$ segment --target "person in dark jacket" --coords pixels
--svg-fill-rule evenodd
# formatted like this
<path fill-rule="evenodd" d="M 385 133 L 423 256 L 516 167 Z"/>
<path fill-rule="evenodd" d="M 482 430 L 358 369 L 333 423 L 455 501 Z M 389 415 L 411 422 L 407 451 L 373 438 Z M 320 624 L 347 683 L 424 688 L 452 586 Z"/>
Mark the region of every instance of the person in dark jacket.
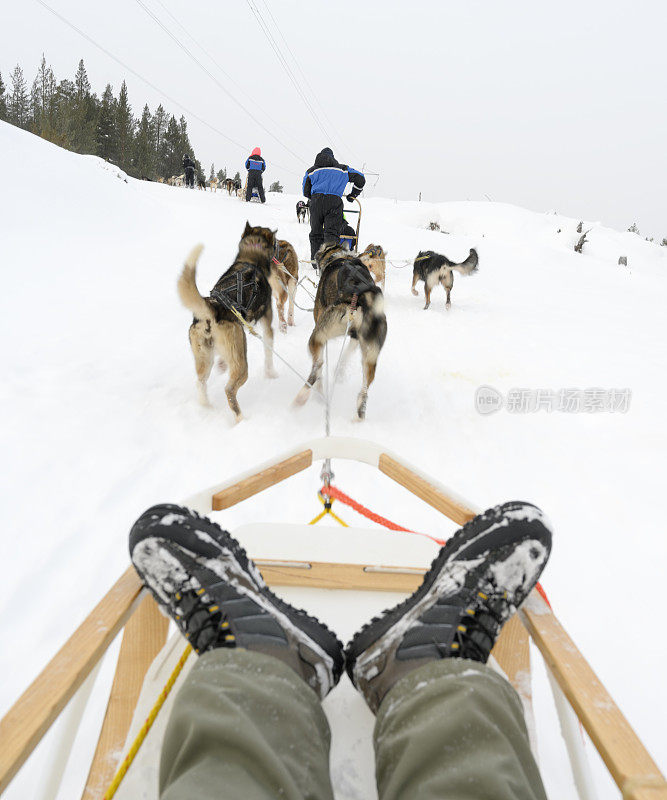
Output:
<path fill-rule="evenodd" d="M 190 158 L 189 154 L 185 153 L 183 157 L 183 167 L 185 172 L 185 176 L 186 186 L 194 189 L 195 167 L 194 161 Z"/>
<path fill-rule="evenodd" d="M 311 231 L 310 236 L 311 256 L 313 260 L 319 248 L 325 242 L 337 242 L 344 228 L 342 196 L 349 182 L 354 186 L 346 198 L 351 201 L 360 194 L 365 184 L 365 178 L 362 172 L 337 162 L 331 148 L 324 148 L 316 157 L 314 165 L 307 170 L 303 180 L 303 195 L 310 199 L 310 213 Z"/>
<path fill-rule="evenodd" d="M 257 189 L 261 202 L 265 204 L 265 196 L 262 179 L 262 174 L 266 168 L 266 163 L 262 157 L 260 148 L 256 147 L 252 152 L 245 164 L 245 168 L 248 170 L 248 174 L 246 194 L 246 201 L 250 201 L 252 197 L 253 189 Z"/>

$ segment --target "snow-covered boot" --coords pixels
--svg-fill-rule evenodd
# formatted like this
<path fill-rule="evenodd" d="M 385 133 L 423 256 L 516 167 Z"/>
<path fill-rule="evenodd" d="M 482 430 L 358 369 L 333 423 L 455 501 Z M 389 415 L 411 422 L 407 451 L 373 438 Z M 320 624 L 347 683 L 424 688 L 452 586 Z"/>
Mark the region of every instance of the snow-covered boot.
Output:
<path fill-rule="evenodd" d="M 336 685 L 342 672 L 344 656 L 342 643 L 322 623 L 276 597 L 266 586 L 257 568 L 236 540 L 215 523 L 184 507 L 166 504 L 154 506 L 143 513 L 133 526 L 129 538 L 130 557 L 138 573 L 159 604 L 169 613 L 198 654 L 219 647 L 231 648 L 239 647 L 273 656 L 292 667 L 322 699 Z"/>
<path fill-rule="evenodd" d="M 374 619 L 355 635 L 346 648 L 347 671 L 354 684 L 362 693 L 371 709 L 376 712 L 385 695 L 398 680 L 409 672 L 432 661 L 452 657 L 469 659 L 485 663 L 503 625 L 532 590 L 547 562 L 551 547 L 551 529 L 541 510 L 530 504 L 516 501 L 492 508 L 474 518 L 449 539 L 433 562 L 419 589 L 405 601 Z"/>

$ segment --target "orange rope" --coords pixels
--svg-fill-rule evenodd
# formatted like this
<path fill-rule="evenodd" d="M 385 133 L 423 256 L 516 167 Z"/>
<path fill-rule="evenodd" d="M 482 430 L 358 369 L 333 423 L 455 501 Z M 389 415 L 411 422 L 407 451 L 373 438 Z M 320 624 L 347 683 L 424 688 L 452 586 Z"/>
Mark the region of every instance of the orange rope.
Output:
<path fill-rule="evenodd" d="M 394 531 L 403 532 L 407 532 L 428 538 L 440 546 L 444 546 L 446 541 L 432 536 L 406 528 L 391 521 L 372 511 L 351 498 L 340 490 L 331 485 L 323 485 L 320 491 L 320 494 L 339 501 L 349 506 L 358 513 L 368 518 L 374 522 Z M 552 608 L 546 593 L 538 581 L 535 588 L 550 608 Z"/>
<path fill-rule="evenodd" d="M 357 502 L 335 487 L 330 485 L 325 485 L 320 490 L 321 494 L 337 500 L 349 506 L 358 513 L 368 518 L 374 522 L 395 531 L 411 533 L 429 538 L 438 545 L 443 546 L 445 541 L 432 536 L 403 527 L 379 515 Z"/>

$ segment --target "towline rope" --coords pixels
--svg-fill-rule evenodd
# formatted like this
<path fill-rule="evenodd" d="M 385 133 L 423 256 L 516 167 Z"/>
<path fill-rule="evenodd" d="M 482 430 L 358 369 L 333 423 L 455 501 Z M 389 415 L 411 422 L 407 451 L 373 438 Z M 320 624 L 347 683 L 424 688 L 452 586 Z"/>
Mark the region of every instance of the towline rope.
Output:
<path fill-rule="evenodd" d="M 428 534 L 412 530 L 393 522 L 386 518 L 376 513 L 359 503 L 337 488 L 329 484 L 330 485 L 323 485 L 318 494 L 323 497 L 327 497 L 331 500 L 338 500 L 352 508 L 356 512 L 366 517 L 372 521 L 394 531 L 401 532 L 405 532 L 426 537 L 442 547 L 445 543 L 445 540 L 439 539 Z"/>
<path fill-rule="evenodd" d="M 302 376 L 289 362 L 276 351 L 274 345 L 267 345 L 262 336 L 257 331 L 252 324 L 245 320 L 241 314 L 233 307 L 228 308 L 237 318 L 241 323 L 250 333 L 254 337 L 260 339 L 265 347 L 266 347 L 296 375 L 304 384 L 308 380 Z M 320 396 L 324 397 L 322 393 L 317 388 L 313 387 L 316 393 L 320 394 Z"/>
<path fill-rule="evenodd" d="M 318 496 L 326 508 L 308 524 L 314 524 L 322 518 L 327 513 L 333 516 L 342 526 L 350 527 L 331 511 L 331 504 L 334 500 L 338 500 L 372 521 L 394 531 L 405 532 L 426 537 L 440 546 L 446 545 L 446 540 L 440 539 L 425 533 L 412 530 L 391 521 L 364 506 L 331 484 L 324 484 L 318 492 Z M 543 587 L 538 581 L 535 588 L 551 609 L 551 604 Z"/>
<path fill-rule="evenodd" d="M 164 703 L 169 695 L 189 656 L 194 649 L 188 644 L 152 708 L 130 748 L 102 799 L 109 800 L 114 796 L 138 752 Z"/>

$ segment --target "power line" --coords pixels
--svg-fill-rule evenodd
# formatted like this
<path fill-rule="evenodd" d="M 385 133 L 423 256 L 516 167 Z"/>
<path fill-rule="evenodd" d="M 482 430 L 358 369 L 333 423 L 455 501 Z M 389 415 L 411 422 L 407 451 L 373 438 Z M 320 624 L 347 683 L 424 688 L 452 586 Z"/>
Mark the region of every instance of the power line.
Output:
<path fill-rule="evenodd" d="M 328 139 L 332 138 L 329 133 L 322 124 L 315 110 L 301 89 L 292 71 L 282 53 L 255 3 L 251 0 L 247 0 L 248 6 L 257 19 L 258 23 L 280 63 L 292 84 L 319 128 Z"/>
<path fill-rule="evenodd" d="M 235 79 L 213 56 L 185 27 L 161 0 L 155 0 L 158 4 L 170 18 L 185 34 L 194 44 L 212 63 L 237 89 L 246 99 L 256 103 L 256 102 Z M 268 120 L 274 125 L 282 129 L 284 133 L 303 148 L 309 147 L 278 122 L 263 108 L 259 107 Z"/>
<path fill-rule="evenodd" d="M 35 0 L 53 15 L 91 44 L 102 52 L 119 65 L 151 88 L 158 94 L 221 137 L 246 152 L 251 148 L 236 141 L 205 120 L 162 90 L 112 53 L 42 0 Z M 302 176 L 275 162 L 275 166 L 298 178 Z"/>
<path fill-rule="evenodd" d="M 170 31 L 162 22 L 156 14 L 141 0 L 135 0 L 137 3 L 176 44 L 206 74 L 210 77 L 217 86 L 261 128 L 277 142 L 299 162 L 303 163 L 303 158 L 296 153 L 268 128 L 248 109 L 237 99 L 228 90 L 216 77 L 192 52 L 188 47 L 179 40 L 177 36 Z"/>
<path fill-rule="evenodd" d="M 358 159 L 358 155 L 353 151 L 345 141 L 327 114 L 325 109 L 320 102 L 317 94 L 310 83 L 306 74 L 301 67 L 298 59 L 292 50 L 269 6 L 267 0 L 262 1 L 274 25 L 292 58 L 299 72 L 303 78 L 315 101 L 320 108 L 324 117 L 340 141 L 353 156 Z"/>

